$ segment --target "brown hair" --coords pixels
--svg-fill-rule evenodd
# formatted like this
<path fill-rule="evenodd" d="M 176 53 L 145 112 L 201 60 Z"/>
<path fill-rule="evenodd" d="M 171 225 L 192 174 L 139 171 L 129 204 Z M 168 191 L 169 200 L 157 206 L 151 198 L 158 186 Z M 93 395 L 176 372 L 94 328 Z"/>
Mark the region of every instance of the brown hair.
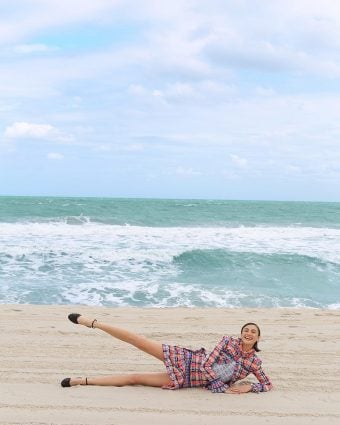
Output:
<path fill-rule="evenodd" d="M 259 326 L 255 323 L 251 322 L 244 324 L 243 327 L 241 329 L 241 334 L 245 327 L 246 327 L 250 325 L 252 325 L 256 327 L 258 331 L 258 334 L 260 337 L 261 333 Z M 261 351 L 258 347 L 257 342 L 258 344 L 257 340 L 253 346 L 254 350 L 257 352 Z"/>

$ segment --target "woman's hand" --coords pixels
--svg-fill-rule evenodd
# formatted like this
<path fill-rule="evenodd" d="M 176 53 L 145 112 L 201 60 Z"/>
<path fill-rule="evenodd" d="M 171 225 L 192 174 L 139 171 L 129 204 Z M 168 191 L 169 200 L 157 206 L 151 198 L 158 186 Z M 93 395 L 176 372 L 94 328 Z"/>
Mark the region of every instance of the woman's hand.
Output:
<path fill-rule="evenodd" d="M 234 394 L 240 394 L 250 392 L 252 388 L 251 386 L 252 385 L 247 383 L 245 384 L 233 385 L 226 390 L 225 393 Z"/>

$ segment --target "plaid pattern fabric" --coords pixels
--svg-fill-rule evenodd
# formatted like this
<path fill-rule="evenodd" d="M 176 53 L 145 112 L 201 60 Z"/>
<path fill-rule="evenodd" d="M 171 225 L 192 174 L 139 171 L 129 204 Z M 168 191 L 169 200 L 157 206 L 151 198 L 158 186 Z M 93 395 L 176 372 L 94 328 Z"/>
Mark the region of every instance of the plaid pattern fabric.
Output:
<path fill-rule="evenodd" d="M 194 351 L 185 348 L 163 344 L 163 348 L 164 362 L 169 376 L 171 380 L 171 384 L 165 387 L 167 389 L 173 389 L 193 387 L 200 387 L 205 386 L 208 382 L 201 369 L 201 366 L 205 359 L 206 353 L 204 348 Z"/>
<path fill-rule="evenodd" d="M 253 350 L 243 353 L 241 339 L 227 336 L 224 336 L 220 342 L 208 356 L 204 348 L 194 351 L 185 348 L 163 344 L 164 362 L 168 373 L 171 380 L 171 384 L 164 388 L 173 389 L 192 387 L 205 387 L 209 389 L 213 392 L 223 392 L 231 385 L 252 373 L 258 380 L 258 384 L 252 384 L 252 391 L 257 392 L 268 391 L 273 387 L 269 379 L 262 369 L 262 363 Z M 235 362 L 234 370 L 229 382 L 223 382 L 223 377 L 216 373 L 216 365 L 224 365 L 231 362 Z"/>

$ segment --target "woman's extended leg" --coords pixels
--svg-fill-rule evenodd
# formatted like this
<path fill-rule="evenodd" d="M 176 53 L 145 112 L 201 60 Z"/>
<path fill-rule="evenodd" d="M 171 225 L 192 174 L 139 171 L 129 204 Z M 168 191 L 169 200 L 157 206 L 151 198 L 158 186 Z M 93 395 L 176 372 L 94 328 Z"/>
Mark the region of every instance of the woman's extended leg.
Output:
<path fill-rule="evenodd" d="M 144 373 L 146 374 L 132 373 L 134 374 L 118 375 L 104 376 L 100 377 L 80 378 L 70 378 L 70 386 L 83 385 L 113 386 L 119 387 L 124 386 L 139 385 L 155 387 L 160 387 L 169 385 L 171 382 L 167 373 Z"/>
<path fill-rule="evenodd" d="M 163 353 L 162 343 L 149 339 L 145 337 L 126 330 L 122 328 L 117 327 L 98 321 L 94 321 L 83 316 L 79 316 L 78 323 L 89 327 L 92 325 L 93 328 L 99 329 L 107 333 L 116 338 L 128 343 L 145 352 L 155 357 L 163 362 L 164 358 Z"/>

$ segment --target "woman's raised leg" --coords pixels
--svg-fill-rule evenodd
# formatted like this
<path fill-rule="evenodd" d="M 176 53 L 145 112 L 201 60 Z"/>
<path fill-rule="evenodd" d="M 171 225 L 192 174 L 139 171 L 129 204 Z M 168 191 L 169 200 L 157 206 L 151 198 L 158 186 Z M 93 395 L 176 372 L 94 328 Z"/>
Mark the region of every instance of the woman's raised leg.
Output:
<path fill-rule="evenodd" d="M 145 352 L 155 357 L 163 362 L 164 358 L 163 353 L 162 343 L 149 339 L 143 336 L 129 331 L 122 328 L 113 326 L 103 322 L 98 321 L 94 321 L 85 317 L 85 316 L 80 315 L 77 320 L 78 323 L 88 327 L 92 327 L 96 329 L 99 329 L 118 339 L 128 343 Z"/>

